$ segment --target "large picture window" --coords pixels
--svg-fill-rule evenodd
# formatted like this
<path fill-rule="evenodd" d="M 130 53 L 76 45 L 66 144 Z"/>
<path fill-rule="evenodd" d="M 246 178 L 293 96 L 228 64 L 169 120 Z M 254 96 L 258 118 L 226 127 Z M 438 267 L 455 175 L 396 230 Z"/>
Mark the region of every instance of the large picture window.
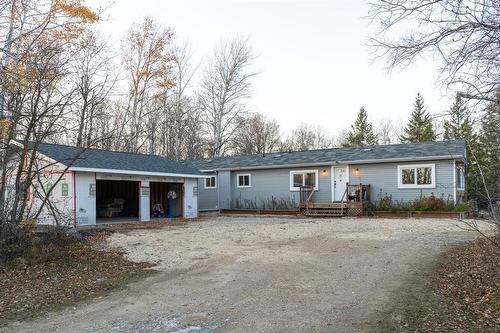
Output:
<path fill-rule="evenodd" d="M 240 188 L 246 188 L 251 187 L 251 175 L 249 174 L 237 174 L 237 187 Z"/>
<path fill-rule="evenodd" d="M 435 164 L 421 164 L 419 165 L 402 165 L 398 166 L 398 188 L 435 188 Z"/>
<path fill-rule="evenodd" d="M 298 191 L 301 186 L 313 186 L 318 191 L 318 170 L 301 170 L 297 171 L 290 171 L 290 191 Z"/>
<path fill-rule="evenodd" d="M 217 187 L 216 180 L 216 176 L 212 176 L 208 178 L 205 178 L 205 189 L 215 189 Z"/>

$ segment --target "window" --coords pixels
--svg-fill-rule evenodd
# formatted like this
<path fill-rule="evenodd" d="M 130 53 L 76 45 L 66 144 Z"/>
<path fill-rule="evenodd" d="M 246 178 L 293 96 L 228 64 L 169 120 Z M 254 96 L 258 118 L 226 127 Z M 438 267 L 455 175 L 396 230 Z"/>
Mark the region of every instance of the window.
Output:
<path fill-rule="evenodd" d="M 216 176 L 210 176 L 209 178 L 205 178 L 205 189 L 212 189 L 217 187 L 216 184 Z"/>
<path fill-rule="evenodd" d="M 290 191 L 298 191 L 301 186 L 313 186 L 318 191 L 318 170 L 301 170 L 297 171 L 290 171 Z"/>
<path fill-rule="evenodd" d="M 420 165 L 402 165 L 398 166 L 398 188 L 435 188 L 435 164 L 422 164 Z"/>
<path fill-rule="evenodd" d="M 237 187 L 241 188 L 250 187 L 251 187 L 251 175 L 249 174 L 238 174 L 237 177 Z"/>
<path fill-rule="evenodd" d="M 465 167 L 462 165 L 457 165 L 456 168 L 456 188 L 459 190 L 464 190 L 465 188 Z"/>

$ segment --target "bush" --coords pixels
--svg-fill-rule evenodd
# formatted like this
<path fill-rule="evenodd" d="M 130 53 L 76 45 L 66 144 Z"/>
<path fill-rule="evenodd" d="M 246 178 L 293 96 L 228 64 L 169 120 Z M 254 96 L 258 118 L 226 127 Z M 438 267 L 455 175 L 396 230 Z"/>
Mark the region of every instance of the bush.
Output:
<path fill-rule="evenodd" d="M 21 227 L 17 226 L 11 232 L 2 234 L 0 238 L 0 264 L 16 263 L 31 264 L 35 264 L 49 261 L 53 258 L 55 253 L 61 253 L 55 249 L 64 249 L 69 247 L 79 241 L 77 238 L 69 235 L 61 228 L 50 228 L 43 232 L 33 233 L 28 227 L 28 231 Z"/>
<path fill-rule="evenodd" d="M 461 203 L 456 205 L 450 200 L 446 200 L 442 197 L 435 197 L 432 193 L 429 197 L 421 196 L 421 197 L 411 201 L 393 201 L 392 196 L 386 194 L 377 201 L 369 204 L 368 209 L 372 211 L 389 211 L 393 212 L 406 211 L 470 211 L 470 205 L 467 203 Z"/>

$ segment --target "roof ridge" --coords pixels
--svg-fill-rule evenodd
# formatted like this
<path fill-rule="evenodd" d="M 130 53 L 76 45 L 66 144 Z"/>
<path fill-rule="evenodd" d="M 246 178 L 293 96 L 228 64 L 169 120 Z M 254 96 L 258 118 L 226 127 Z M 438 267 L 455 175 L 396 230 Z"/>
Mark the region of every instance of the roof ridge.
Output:
<path fill-rule="evenodd" d="M 311 152 L 330 151 L 342 149 L 364 149 L 376 147 L 404 146 L 425 144 L 445 142 L 463 142 L 463 139 L 452 139 L 450 140 L 444 140 L 426 141 L 411 143 L 398 143 L 382 144 L 370 145 L 351 147 L 333 147 L 329 148 L 309 149 L 286 151 L 276 152 L 262 153 L 248 154 L 234 155 L 214 157 L 211 157 L 200 159 L 185 160 L 185 161 L 192 162 L 200 161 L 217 160 L 228 159 L 233 158 L 252 157 L 256 156 L 265 157 L 270 155 L 283 154 L 299 153 L 306 152 Z"/>
<path fill-rule="evenodd" d="M 61 146 L 65 147 L 81 149 L 86 150 L 90 150 L 108 152 L 133 155 L 151 156 L 158 157 L 169 160 L 170 161 L 179 162 L 177 161 L 171 160 L 165 157 L 156 154 L 140 153 L 128 152 L 124 151 L 114 150 L 99 148 L 95 148 L 81 147 L 64 144 L 51 143 L 43 142 L 37 142 L 37 144 L 51 145 L 54 146 Z"/>

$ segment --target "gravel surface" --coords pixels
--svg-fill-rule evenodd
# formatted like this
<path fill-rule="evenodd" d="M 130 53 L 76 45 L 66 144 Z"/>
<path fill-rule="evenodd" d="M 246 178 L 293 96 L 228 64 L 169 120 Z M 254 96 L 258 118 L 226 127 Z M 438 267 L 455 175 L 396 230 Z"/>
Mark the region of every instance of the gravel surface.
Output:
<path fill-rule="evenodd" d="M 109 247 L 124 249 L 131 261 L 152 261 L 160 272 L 110 295 L 30 322 L 15 322 L 3 330 L 21 332 L 279 332 L 358 332 L 373 331 L 374 323 L 391 305 L 391 301 L 405 285 L 433 262 L 443 247 L 475 238 L 479 234 L 464 229 L 462 222 L 449 219 L 370 219 L 366 218 L 316 219 L 285 217 L 224 216 L 203 218 L 185 225 L 146 230 L 119 231 L 109 239 Z M 488 224 L 480 223 L 481 228 L 487 232 L 493 228 Z"/>

